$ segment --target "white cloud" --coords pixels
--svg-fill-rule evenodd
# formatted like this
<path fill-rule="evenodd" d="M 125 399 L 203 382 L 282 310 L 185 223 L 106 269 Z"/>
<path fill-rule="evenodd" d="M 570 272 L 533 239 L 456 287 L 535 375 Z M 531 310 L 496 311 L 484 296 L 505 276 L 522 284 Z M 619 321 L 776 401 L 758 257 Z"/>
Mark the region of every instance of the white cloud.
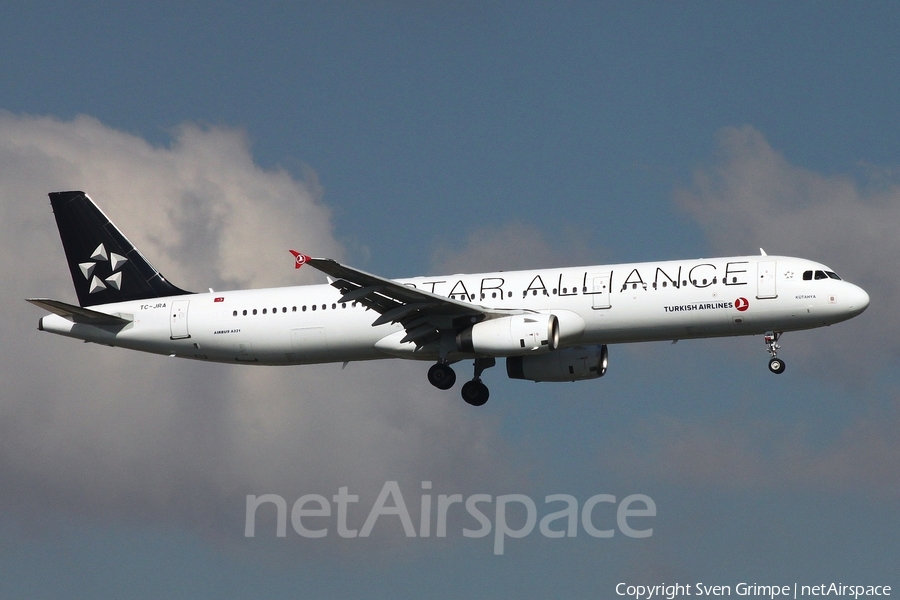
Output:
<path fill-rule="evenodd" d="M 823 175 L 791 164 L 752 127 L 724 129 L 720 134 L 716 163 L 696 170 L 691 187 L 677 191 L 676 201 L 699 222 L 717 253 L 728 255 L 751 253 L 761 246 L 771 254 L 796 255 L 823 262 L 868 291 L 873 303 L 863 315 L 834 327 L 786 335 L 781 352 L 793 369 L 814 371 L 817 377 L 835 380 L 855 404 L 868 407 L 826 440 L 812 439 L 817 427 L 807 423 L 768 419 L 750 421 L 744 413 L 715 418 L 703 417 L 690 419 L 650 417 L 636 426 L 631 438 L 644 440 L 637 445 L 625 437 L 612 441 L 599 460 L 608 468 L 624 474 L 637 473 L 685 486 L 708 486 L 746 491 L 780 489 L 837 493 L 852 489 L 876 496 L 895 497 L 900 476 L 900 445 L 894 432 L 900 424 L 900 412 L 896 404 L 886 409 L 863 397 L 878 390 L 862 378 L 890 365 L 900 352 L 900 322 L 893 307 L 900 283 L 900 238 L 895 233 L 900 217 L 900 188 L 871 169 L 857 180 L 847 175 Z"/>
<path fill-rule="evenodd" d="M 696 170 L 691 187 L 679 190 L 675 200 L 699 222 L 717 253 L 728 255 L 753 253 L 761 246 L 770 254 L 799 256 L 826 263 L 847 279 L 860 285 L 870 293 L 871 304 L 867 312 L 850 322 L 825 330 L 785 336 L 783 343 L 785 359 L 800 355 L 805 363 L 828 366 L 825 372 L 851 378 L 868 373 L 900 355 L 900 323 L 893 305 L 900 289 L 900 236 L 896 235 L 900 216 L 900 185 L 885 180 L 871 169 L 856 178 L 846 175 L 824 175 L 789 163 L 783 155 L 771 147 L 761 133 L 749 126 L 741 128 L 726 128 L 720 132 L 716 163 Z"/>
<path fill-rule="evenodd" d="M 113 519 L 187 524 L 192 530 L 228 540 L 242 537 L 245 494 L 281 493 L 290 501 L 305 493 L 333 494 L 343 485 L 375 495 L 385 480 L 401 480 L 416 490 L 421 480 L 433 480 L 436 493 L 490 492 L 494 483 L 516 479 L 517 468 L 485 415 L 464 404 L 455 392 L 440 393 L 425 382 L 426 364 L 391 361 L 361 364 L 280 368 L 232 366 L 187 362 L 80 343 L 36 331 L 39 312 L 21 299 L 44 295 L 72 301 L 74 296 L 46 193 L 53 190 L 84 189 L 172 282 L 189 289 L 230 286 L 253 287 L 299 283 L 288 249 L 294 246 L 310 253 L 340 257 L 343 250 L 333 237 L 330 216 L 314 180 L 298 181 L 285 172 L 263 170 L 254 164 L 244 135 L 233 130 L 185 125 L 176 130 L 170 147 L 158 147 L 85 116 L 69 121 L 0 114 L 0 297 L 8 313 L 0 328 L 8 349 L 0 369 L 0 503 L 21 517 L 50 510 L 64 518 Z"/>

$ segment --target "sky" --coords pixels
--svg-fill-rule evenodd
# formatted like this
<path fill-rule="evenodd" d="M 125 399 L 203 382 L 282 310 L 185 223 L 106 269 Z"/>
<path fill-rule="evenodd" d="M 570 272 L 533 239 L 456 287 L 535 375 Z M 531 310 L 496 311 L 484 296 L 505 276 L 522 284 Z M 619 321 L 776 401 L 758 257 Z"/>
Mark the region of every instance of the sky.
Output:
<path fill-rule="evenodd" d="M 900 319 L 893 309 L 900 285 L 900 123 L 895 108 L 900 89 L 900 8 L 895 3 L 339 2 L 325 3 L 5 3 L 0 14 L 0 293 L 7 314 L 0 327 L 6 346 L 0 371 L 0 596 L 6 598 L 339 598 L 616 598 L 616 584 L 816 585 L 832 583 L 900 586 L 900 440 Z M 291 247 L 391 277 L 457 272 L 770 253 L 819 260 L 870 293 L 871 307 L 852 322 L 782 337 L 785 374 L 769 374 L 762 337 L 611 346 L 609 372 L 601 380 L 551 385 L 508 380 L 502 363 L 484 373 L 492 399 L 478 410 L 426 383 L 427 364 L 395 361 L 276 368 L 194 363 L 87 344 L 39 332 L 31 296 L 76 300 L 46 193 L 84 189 L 169 280 L 192 291 L 321 283 L 324 276 L 292 269 Z M 381 496 L 384 511 L 367 536 L 341 537 L 335 515 L 302 519 L 328 535 L 304 538 L 290 517 L 281 538 L 273 504 L 258 508 L 253 538 L 246 535 L 247 496 L 282 496 L 289 512 L 301 497 L 333 499 L 343 490 L 360 499 L 348 505 L 348 526 L 361 531 Z M 445 535 L 408 537 L 396 507 L 400 494 L 418 534 L 424 497 L 436 512 L 439 496 L 492 497 L 481 506 L 493 529 L 485 536 L 467 537 L 479 523 L 457 505 L 448 512 Z M 578 516 L 573 536 L 549 537 L 539 526 L 544 517 L 565 507 L 559 496 L 572 497 L 580 510 L 594 498 L 593 526 L 615 534 L 594 538 Z M 629 517 L 625 524 L 653 534 L 630 538 L 618 517 L 627 497 L 650 499 L 656 515 Z M 504 520 L 512 531 L 528 525 L 525 498 L 535 503 L 537 525 L 524 537 L 505 536 L 497 553 L 500 496 L 508 499 Z M 566 517 L 551 522 L 550 531 L 569 531 Z"/>

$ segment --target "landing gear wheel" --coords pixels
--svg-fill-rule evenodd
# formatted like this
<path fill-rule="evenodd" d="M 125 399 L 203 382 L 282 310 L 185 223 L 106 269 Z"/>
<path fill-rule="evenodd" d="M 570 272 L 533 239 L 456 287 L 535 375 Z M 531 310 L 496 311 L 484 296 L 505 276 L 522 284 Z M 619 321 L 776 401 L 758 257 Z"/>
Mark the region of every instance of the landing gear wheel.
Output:
<path fill-rule="evenodd" d="M 479 380 L 472 380 L 465 383 L 463 386 L 461 394 L 465 402 L 473 406 L 481 406 L 485 404 L 489 398 L 489 389 Z"/>
<path fill-rule="evenodd" d="M 454 386 L 456 379 L 456 375 L 452 368 L 448 365 L 443 363 L 437 363 L 430 368 L 428 372 L 428 381 L 437 388 L 443 390 L 447 390 Z"/>
<path fill-rule="evenodd" d="M 777 358 L 777 352 L 781 346 L 777 343 L 783 332 L 772 332 L 767 334 L 763 337 L 766 344 L 767 350 L 771 357 L 769 364 L 770 371 L 776 374 L 781 374 L 785 369 L 785 364 L 783 360 Z"/>

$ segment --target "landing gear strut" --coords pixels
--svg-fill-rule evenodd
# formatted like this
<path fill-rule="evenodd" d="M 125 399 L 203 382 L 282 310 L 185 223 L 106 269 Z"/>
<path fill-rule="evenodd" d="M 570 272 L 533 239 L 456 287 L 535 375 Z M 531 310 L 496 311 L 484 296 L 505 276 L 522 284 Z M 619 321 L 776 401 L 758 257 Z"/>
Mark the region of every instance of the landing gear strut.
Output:
<path fill-rule="evenodd" d="M 474 360 L 474 376 L 472 380 L 465 383 L 462 389 L 461 394 L 465 402 L 473 406 L 481 406 L 485 404 L 489 398 L 489 391 L 486 385 L 482 382 L 480 377 L 484 369 L 492 367 L 496 364 L 496 359 L 492 358 L 480 358 Z"/>
<path fill-rule="evenodd" d="M 771 372 L 778 374 L 784 373 L 785 368 L 785 364 L 783 360 L 777 358 L 777 351 L 781 346 L 777 343 L 783 333 L 781 332 L 766 333 L 764 340 L 766 344 L 768 353 L 770 354 L 771 358 L 768 365 Z"/>

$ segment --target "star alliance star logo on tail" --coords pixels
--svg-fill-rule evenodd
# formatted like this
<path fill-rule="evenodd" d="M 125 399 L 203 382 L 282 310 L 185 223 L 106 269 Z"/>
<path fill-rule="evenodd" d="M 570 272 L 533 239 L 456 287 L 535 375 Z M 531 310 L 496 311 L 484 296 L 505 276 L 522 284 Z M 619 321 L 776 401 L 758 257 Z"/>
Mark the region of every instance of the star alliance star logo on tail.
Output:
<path fill-rule="evenodd" d="M 129 260 L 123 256 L 113 252 L 107 253 L 104 244 L 101 243 L 90 256 L 91 262 L 87 262 L 79 263 L 79 268 L 85 279 L 89 281 L 89 293 L 92 294 L 110 288 L 116 290 L 122 290 L 122 274 L 119 269 Z M 100 263 L 109 263 L 110 267 L 111 275 L 102 279 L 94 273 Z"/>

